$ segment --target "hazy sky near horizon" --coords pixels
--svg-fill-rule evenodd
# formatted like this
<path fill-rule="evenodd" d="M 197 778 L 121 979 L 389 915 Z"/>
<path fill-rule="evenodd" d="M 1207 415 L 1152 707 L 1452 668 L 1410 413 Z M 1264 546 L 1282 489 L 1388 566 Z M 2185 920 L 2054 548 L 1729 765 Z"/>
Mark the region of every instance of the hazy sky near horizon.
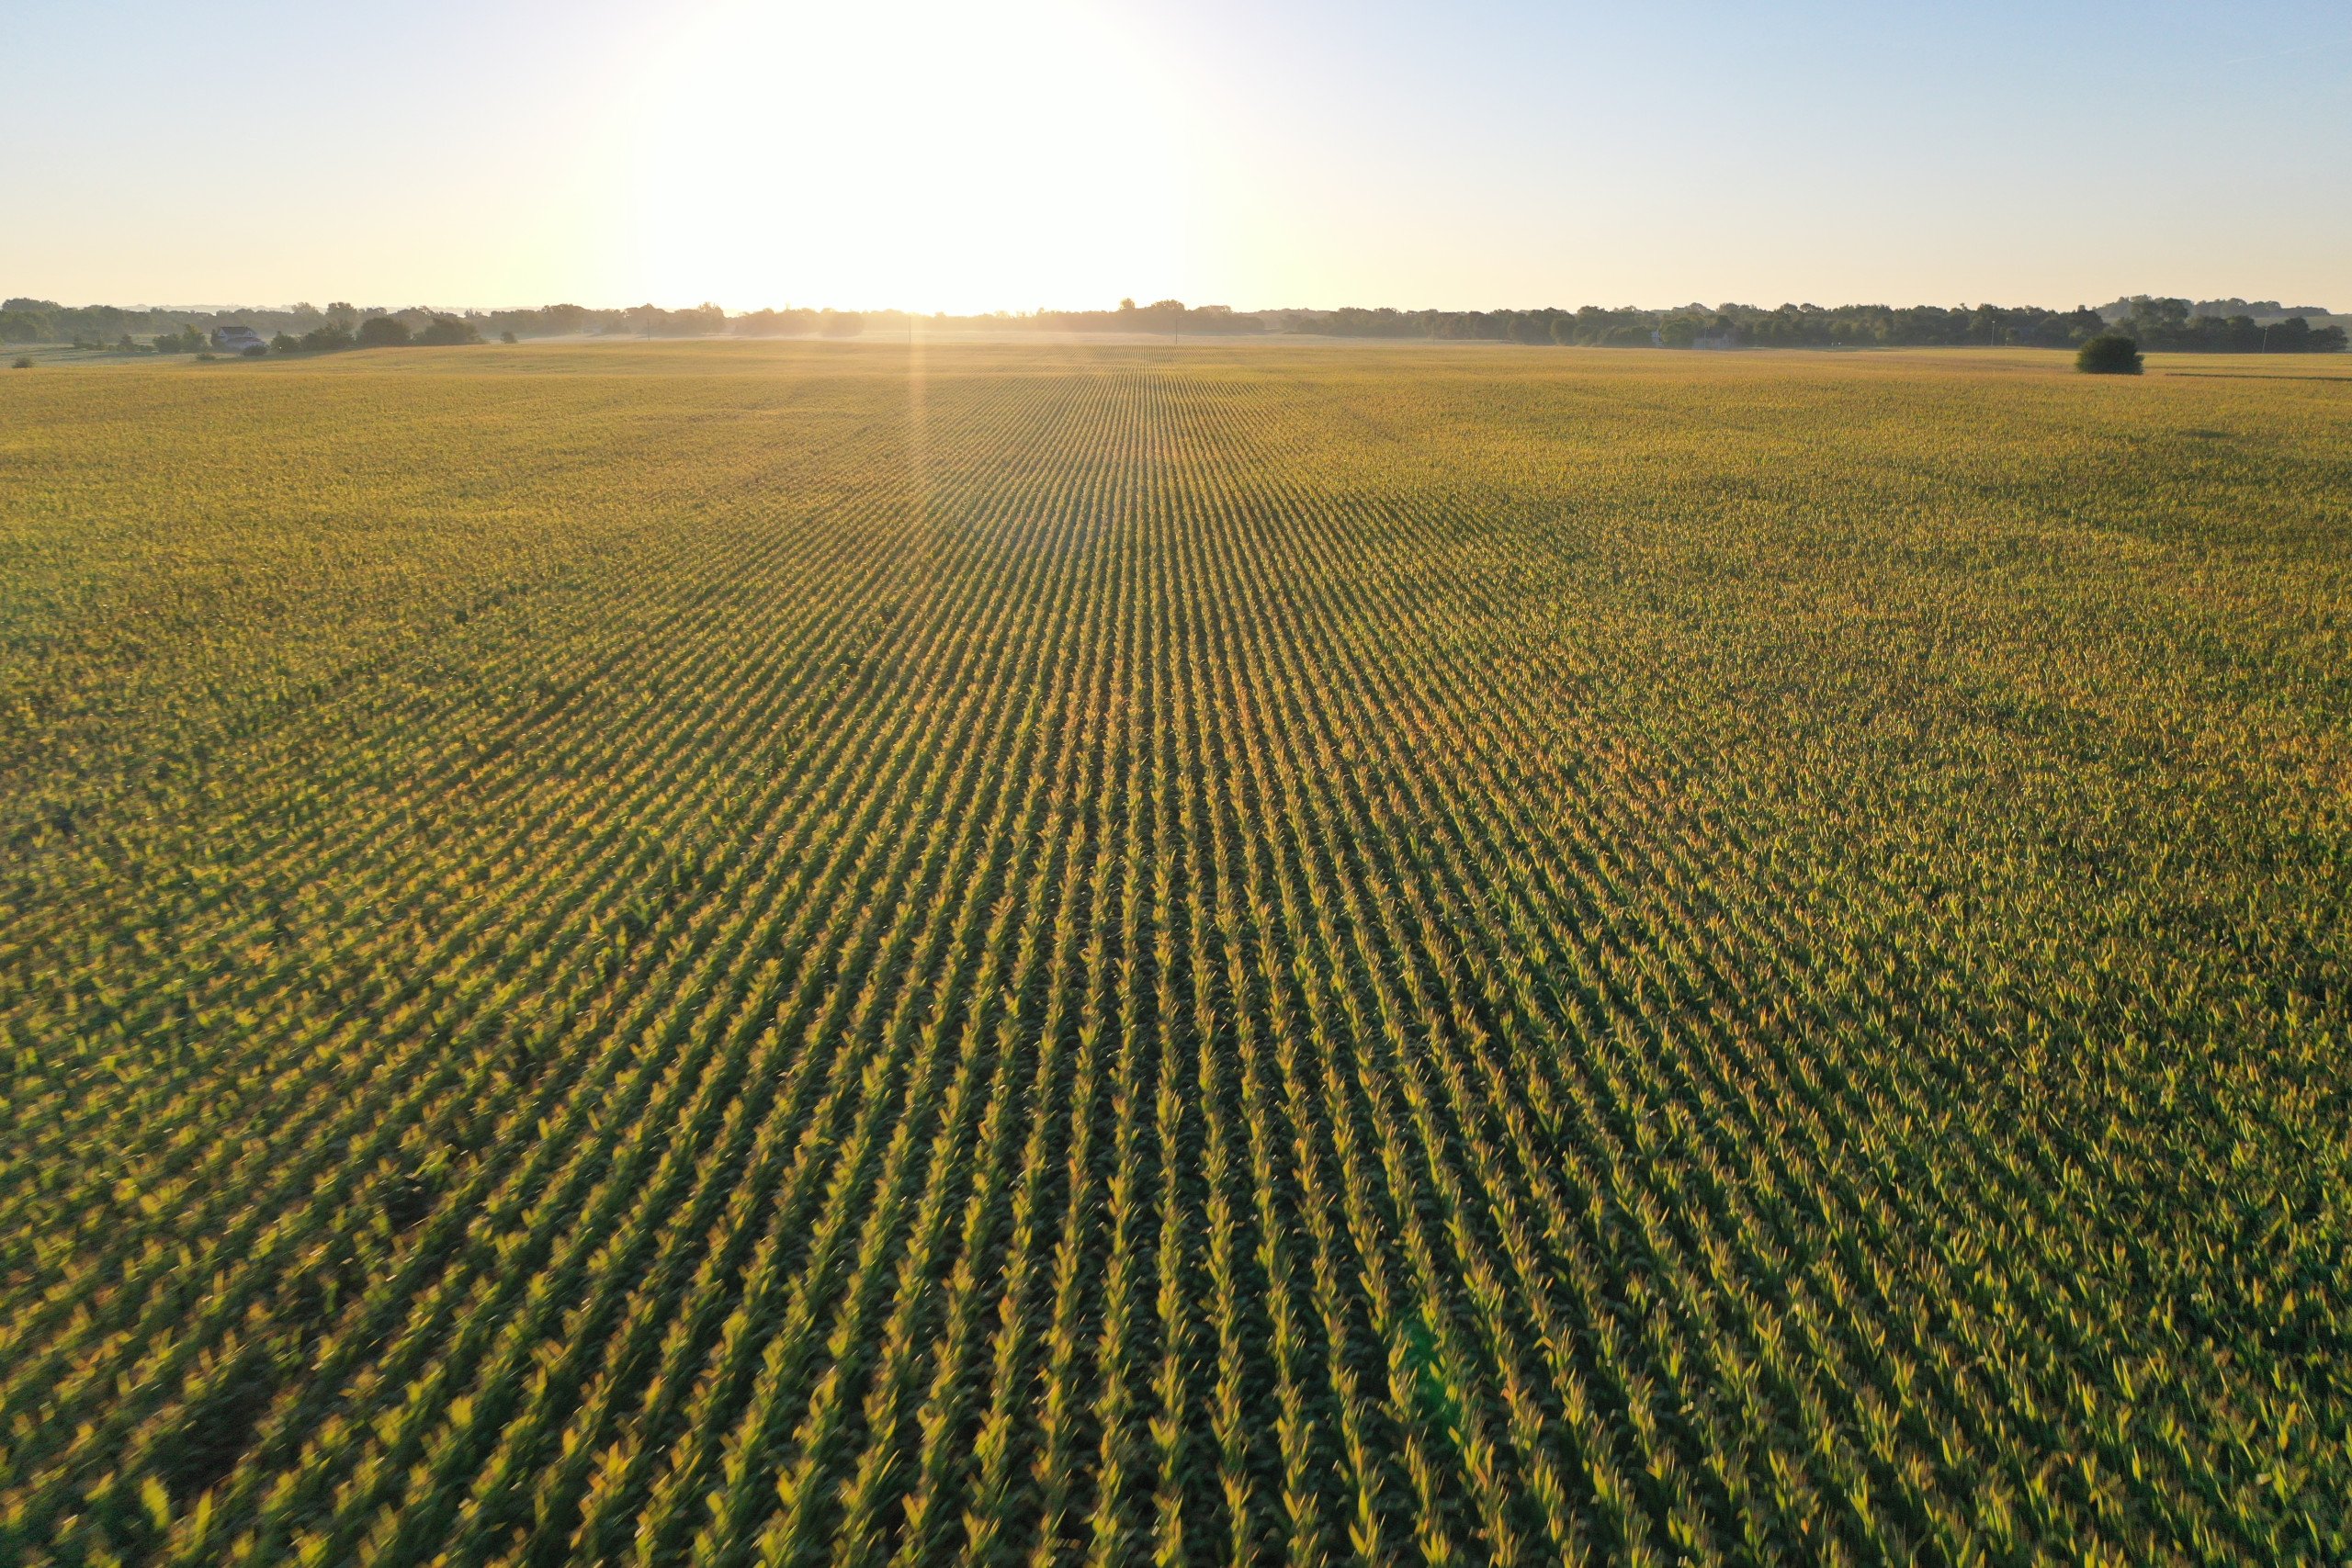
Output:
<path fill-rule="evenodd" d="M 326 8 L 276 0 L 11 0 L 0 8 L 0 131 L 12 192 L 0 216 L 0 292 L 85 303 L 632 304 L 1006 310 L 1104 307 L 1124 295 L 1236 305 L 1474 307 L 1782 300 L 2077 304 L 2139 291 L 2352 307 L 2352 6 L 2244 0 L 2234 4 L 1554 4 L 1187 0 L 878 0 L 854 6 L 689 0 L 658 7 L 611 0 L 359 0 Z"/>

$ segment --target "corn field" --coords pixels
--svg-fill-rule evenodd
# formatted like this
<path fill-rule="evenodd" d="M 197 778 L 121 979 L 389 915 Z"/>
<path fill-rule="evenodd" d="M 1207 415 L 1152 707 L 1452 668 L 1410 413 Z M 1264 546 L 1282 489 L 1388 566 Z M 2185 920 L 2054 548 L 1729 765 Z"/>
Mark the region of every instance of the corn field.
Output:
<path fill-rule="evenodd" d="M 1476 347 L 915 343 L 432 349 L 302 364 L 46 367 L 0 383 L 0 1561 L 45 1564 L 2213 1562 L 2352 1557 L 2352 400 L 2313 378 L 2075 378 L 2035 355 L 1700 356 Z"/>

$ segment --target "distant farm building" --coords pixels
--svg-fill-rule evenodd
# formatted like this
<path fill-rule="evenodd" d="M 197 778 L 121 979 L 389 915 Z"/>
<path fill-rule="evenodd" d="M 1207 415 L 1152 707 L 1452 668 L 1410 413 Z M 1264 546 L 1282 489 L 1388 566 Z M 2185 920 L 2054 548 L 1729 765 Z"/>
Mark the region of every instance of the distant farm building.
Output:
<path fill-rule="evenodd" d="M 1692 337 L 1691 347 L 1700 350 L 1730 350 L 1740 346 L 1736 333 L 1728 333 L 1702 334 Z"/>
<path fill-rule="evenodd" d="M 211 343 L 215 351 L 231 354 L 242 354 L 254 349 L 266 349 L 266 342 L 254 330 L 245 326 L 238 325 L 215 328 L 211 334 Z"/>

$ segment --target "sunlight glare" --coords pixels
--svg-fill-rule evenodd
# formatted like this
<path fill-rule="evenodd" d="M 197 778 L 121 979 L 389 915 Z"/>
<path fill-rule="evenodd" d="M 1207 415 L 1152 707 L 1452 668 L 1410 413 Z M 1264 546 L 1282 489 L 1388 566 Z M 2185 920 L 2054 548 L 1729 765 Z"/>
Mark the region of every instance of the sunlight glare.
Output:
<path fill-rule="evenodd" d="M 982 9 L 921 0 L 863 6 L 719 5 L 674 37 L 667 57 L 650 62 L 637 113 L 635 189 L 628 220 L 642 277 L 660 302 L 724 299 L 736 309 L 796 302 L 953 310 L 1109 305 L 1118 295 L 1170 288 L 1182 273 L 1184 190 L 1161 87 L 1142 50 L 1099 14 L 1064 0 L 1037 0 Z"/>

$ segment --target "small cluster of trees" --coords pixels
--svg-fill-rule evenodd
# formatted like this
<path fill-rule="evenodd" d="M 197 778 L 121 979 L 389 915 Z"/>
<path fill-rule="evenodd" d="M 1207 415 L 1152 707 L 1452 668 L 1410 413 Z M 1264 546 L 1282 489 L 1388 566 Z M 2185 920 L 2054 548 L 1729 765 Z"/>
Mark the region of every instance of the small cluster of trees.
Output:
<path fill-rule="evenodd" d="M 64 307 L 54 301 L 16 296 L 0 302 L 0 342 L 107 344 L 129 334 L 176 330 L 180 322 L 162 312 L 108 306 Z"/>
<path fill-rule="evenodd" d="M 681 337 L 711 335 L 726 332 L 728 319 L 725 310 L 716 303 L 706 302 L 698 306 L 673 311 L 648 303 L 620 312 L 616 329 L 634 335 L 654 337 Z"/>
<path fill-rule="evenodd" d="M 2227 314 L 2219 313 L 2212 301 L 2198 306 L 2184 299 L 2143 296 L 2118 302 L 2125 308 L 2112 329 L 2147 350 L 2180 352 L 2285 353 L 2341 352 L 2347 346 L 2345 328 L 2331 323 L 2314 327 L 2302 314 L 2269 321 L 2257 321 L 2251 307 Z"/>
<path fill-rule="evenodd" d="M 298 333 L 281 329 L 269 339 L 266 352 L 280 355 L 318 354 L 364 348 L 457 345 L 484 341 L 476 321 L 443 312 L 418 310 L 402 312 L 364 311 L 340 301 L 328 307 L 318 324 Z M 193 325 L 158 334 L 149 346 L 161 355 L 208 352 L 214 340 L 202 327 Z M 224 321 L 220 330 L 226 332 L 257 331 L 247 321 Z M 128 352 L 138 346 L 127 335 L 118 346 Z"/>
<path fill-rule="evenodd" d="M 2078 370 L 2089 374 L 2114 375 L 2141 375 L 2144 368 L 2138 344 L 2130 337 L 2111 332 L 2097 335 L 2086 342 L 2077 352 L 2075 363 Z"/>
<path fill-rule="evenodd" d="M 1140 307 L 1133 299 L 1124 299 L 1115 310 L 1107 311 L 1038 311 L 1019 321 L 1038 330 L 1081 332 L 1124 332 L 1174 335 L 1239 335 L 1263 333 L 1266 324 L 1259 316 L 1235 312 L 1230 307 L 1220 305 L 1189 307 L 1175 299 L 1164 299 Z"/>
<path fill-rule="evenodd" d="M 270 352 L 280 354 L 313 354 L 360 348 L 460 345 L 483 342 L 481 334 L 473 321 L 444 313 L 427 313 L 428 320 L 414 329 L 401 316 L 390 313 L 367 317 L 354 328 L 338 323 L 324 324 L 297 337 L 281 332 L 269 344 Z"/>
<path fill-rule="evenodd" d="M 839 338 L 857 336 L 865 330 L 865 317 L 859 312 L 806 309 L 763 309 L 733 318 L 722 327 L 739 335 L 761 338 L 814 336 Z"/>

